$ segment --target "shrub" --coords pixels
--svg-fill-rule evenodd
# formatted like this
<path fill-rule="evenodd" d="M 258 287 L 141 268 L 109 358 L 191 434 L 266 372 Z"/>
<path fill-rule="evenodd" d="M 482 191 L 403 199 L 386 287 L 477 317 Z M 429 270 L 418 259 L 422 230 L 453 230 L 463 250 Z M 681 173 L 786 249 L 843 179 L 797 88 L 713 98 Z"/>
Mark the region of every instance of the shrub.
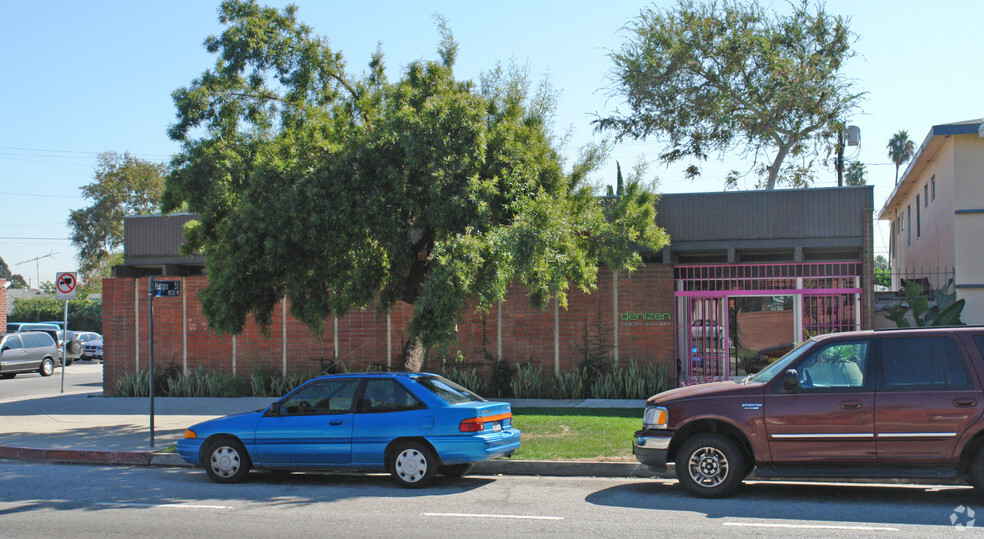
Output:
<path fill-rule="evenodd" d="M 477 369 L 473 367 L 469 369 L 461 367 L 445 367 L 440 374 L 444 377 L 482 396 L 488 396 L 488 389 L 484 378 L 478 374 Z"/>
<path fill-rule="evenodd" d="M 115 395 L 122 397 L 145 397 L 149 396 L 149 376 L 148 371 L 140 371 L 133 373 L 126 373 L 117 380 L 116 384 Z"/>

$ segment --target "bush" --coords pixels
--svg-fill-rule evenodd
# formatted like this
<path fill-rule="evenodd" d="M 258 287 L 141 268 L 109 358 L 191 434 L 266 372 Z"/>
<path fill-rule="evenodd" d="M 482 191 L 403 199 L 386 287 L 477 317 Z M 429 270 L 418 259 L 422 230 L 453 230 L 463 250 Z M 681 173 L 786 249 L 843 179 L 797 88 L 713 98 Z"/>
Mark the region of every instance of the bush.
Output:
<path fill-rule="evenodd" d="M 203 368 L 199 368 L 186 375 L 168 379 L 166 391 L 167 396 L 174 397 L 238 397 L 248 394 L 250 387 L 249 382 L 243 378 L 229 374 L 219 374 Z"/>
<path fill-rule="evenodd" d="M 293 372 L 285 376 L 281 372 L 269 367 L 263 366 L 253 370 L 251 375 L 249 384 L 253 396 L 260 397 L 279 397 L 289 392 L 307 380 L 318 375 L 317 373 L 309 372 Z"/>
<path fill-rule="evenodd" d="M 631 360 L 625 369 L 611 362 L 605 372 L 591 382 L 582 370 L 565 373 L 558 377 L 543 374 L 542 367 L 530 363 L 517 365 L 513 375 L 509 380 L 509 390 L 514 397 L 528 399 L 575 399 L 586 398 L 609 399 L 643 399 L 667 389 L 666 367 L 647 364 L 641 366 Z M 320 374 L 308 371 L 296 371 L 284 376 L 281 372 L 267 366 L 255 367 L 249 379 L 199 368 L 185 375 L 178 366 L 171 365 L 155 372 L 155 396 L 168 397 L 279 397 L 288 393 L 309 379 Z M 493 385 L 476 367 L 445 366 L 441 375 L 483 396 L 487 396 Z M 123 397 L 148 397 L 148 371 L 139 371 L 135 373 L 126 373 L 117 380 L 115 395 Z"/>
<path fill-rule="evenodd" d="M 440 375 L 482 396 L 487 396 L 488 390 L 484 378 L 479 375 L 476 368 L 469 369 L 456 367 L 452 367 L 443 369 Z"/>
<path fill-rule="evenodd" d="M 55 299 L 51 296 L 37 296 L 29 298 L 21 298 L 14 301 L 14 307 L 12 312 L 8 317 L 9 322 L 40 322 L 64 319 L 64 301 Z M 102 332 L 102 302 L 88 299 L 87 295 L 80 293 L 78 299 L 69 301 L 68 326 L 70 330 Z"/>
<path fill-rule="evenodd" d="M 116 381 L 115 395 L 121 397 L 148 397 L 149 376 L 148 371 L 140 371 L 133 373 L 126 373 Z"/>

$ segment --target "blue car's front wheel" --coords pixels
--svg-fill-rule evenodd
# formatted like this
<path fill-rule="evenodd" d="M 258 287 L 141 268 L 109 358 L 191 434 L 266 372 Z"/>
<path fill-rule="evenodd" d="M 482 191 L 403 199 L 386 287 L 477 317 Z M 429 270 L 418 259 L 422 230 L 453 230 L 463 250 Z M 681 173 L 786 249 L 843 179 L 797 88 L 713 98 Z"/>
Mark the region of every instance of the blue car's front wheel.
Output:
<path fill-rule="evenodd" d="M 239 441 L 233 438 L 219 438 L 213 441 L 209 442 L 203 454 L 202 465 L 211 480 L 218 483 L 233 483 L 241 481 L 245 478 L 251 466 L 250 459 L 243 446 Z"/>
<path fill-rule="evenodd" d="M 404 442 L 390 452 L 390 460 L 388 467 L 395 482 L 402 487 L 413 488 L 420 488 L 432 482 L 437 472 L 438 462 L 432 451 L 425 445 L 418 442 Z"/>

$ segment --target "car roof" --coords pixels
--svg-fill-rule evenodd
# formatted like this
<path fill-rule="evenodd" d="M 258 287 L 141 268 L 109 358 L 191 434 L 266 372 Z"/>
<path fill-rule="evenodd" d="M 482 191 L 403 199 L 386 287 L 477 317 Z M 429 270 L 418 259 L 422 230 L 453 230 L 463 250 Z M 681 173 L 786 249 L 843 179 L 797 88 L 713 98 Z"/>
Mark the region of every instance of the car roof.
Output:
<path fill-rule="evenodd" d="M 438 376 L 432 373 L 422 373 L 395 371 L 375 371 L 371 372 L 344 373 L 324 375 L 316 377 L 316 379 L 341 378 L 393 378 L 400 377 L 417 378 L 429 376 Z"/>
<path fill-rule="evenodd" d="M 823 334 L 812 337 L 813 340 L 818 341 L 847 337 L 869 337 L 894 333 L 901 334 L 947 333 L 977 333 L 984 334 L 984 326 L 976 325 L 968 326 L 925 326 L 890 328 L 882 328 L 871 330 L 865 330 L 831 333 Z"/>

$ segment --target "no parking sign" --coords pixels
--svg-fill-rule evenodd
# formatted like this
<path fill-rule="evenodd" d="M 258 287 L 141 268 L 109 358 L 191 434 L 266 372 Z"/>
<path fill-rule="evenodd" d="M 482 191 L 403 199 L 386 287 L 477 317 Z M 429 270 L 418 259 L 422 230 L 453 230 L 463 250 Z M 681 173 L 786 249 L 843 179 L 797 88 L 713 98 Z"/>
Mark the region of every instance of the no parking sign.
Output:
<path fill-rule="evenodd" d="M 61 272 L 56 274 L 55 289 L 55 300 L 72 300 L 76 299 L 77 277 L 77 272 Z"/>

